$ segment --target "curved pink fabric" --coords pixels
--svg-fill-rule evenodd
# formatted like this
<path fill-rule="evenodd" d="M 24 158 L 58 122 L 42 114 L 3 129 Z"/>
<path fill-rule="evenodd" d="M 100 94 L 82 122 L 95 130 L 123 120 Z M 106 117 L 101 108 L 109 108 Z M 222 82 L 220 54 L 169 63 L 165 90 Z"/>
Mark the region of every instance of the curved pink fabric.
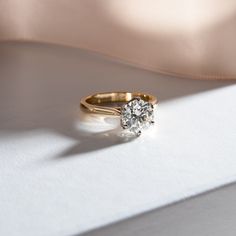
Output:
<path fill-rule="evenodd" d="M 46 42 L 61 44 L 88 49 L 112 56 L 137 66 L 159 72 L 192 78 L 217 79 L 236 79 L 236 0 L 230 0 L 225 1 L 219 0 L 143 0 L 139 1 L 131 0 L 57 0 L 0 0 L 0 40 L 20 40 Z"/>

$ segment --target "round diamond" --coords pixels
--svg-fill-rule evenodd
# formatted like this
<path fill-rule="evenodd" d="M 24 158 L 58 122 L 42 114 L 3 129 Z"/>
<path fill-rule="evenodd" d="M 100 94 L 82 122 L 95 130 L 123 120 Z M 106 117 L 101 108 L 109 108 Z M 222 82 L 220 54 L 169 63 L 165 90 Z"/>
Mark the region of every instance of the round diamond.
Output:
<path fill-rule="evenodd" d="M 154 123 L 154 108 L 152 104 L 143 100 L 139 97 L 135 98 L 131 100 L 126 104 L 121 107 L 121 126 L 125 129 L 129 129 L 129 130 L 137 135 L 141 135 L 141 130 L 150 126 L 150 124 Z"/>

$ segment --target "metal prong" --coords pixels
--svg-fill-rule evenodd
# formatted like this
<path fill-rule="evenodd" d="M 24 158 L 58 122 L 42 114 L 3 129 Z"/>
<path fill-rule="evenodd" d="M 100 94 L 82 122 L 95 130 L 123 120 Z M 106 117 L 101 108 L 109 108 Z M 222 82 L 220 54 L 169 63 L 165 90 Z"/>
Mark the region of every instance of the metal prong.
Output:
<path fill-rule="evenodd" d="M 138 137 L 140 136 L 142 132 L 139 130 L 136 134 L 137 138 Z"/>

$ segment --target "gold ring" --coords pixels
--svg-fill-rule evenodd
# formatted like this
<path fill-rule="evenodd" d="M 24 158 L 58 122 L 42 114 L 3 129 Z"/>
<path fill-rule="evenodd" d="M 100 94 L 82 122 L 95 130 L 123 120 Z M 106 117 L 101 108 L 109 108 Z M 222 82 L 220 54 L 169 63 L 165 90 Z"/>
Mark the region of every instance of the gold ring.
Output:
<path fill-rule="evenodd" d="M 120 116 L 120 124 L 123 129 L 127 129 L 132 132 L 138 136 L 141 134 L 141 130 L 148 127 L 152 124 L 154 124 L 154 109 L 158 99 L 154 96 L 149 94 L 138 92 L 106 92 L 104 93 L 98 93 L 82 98 L 80 102 L 81 106 L 90 112 L 101 114 L 110 115 Z"/>

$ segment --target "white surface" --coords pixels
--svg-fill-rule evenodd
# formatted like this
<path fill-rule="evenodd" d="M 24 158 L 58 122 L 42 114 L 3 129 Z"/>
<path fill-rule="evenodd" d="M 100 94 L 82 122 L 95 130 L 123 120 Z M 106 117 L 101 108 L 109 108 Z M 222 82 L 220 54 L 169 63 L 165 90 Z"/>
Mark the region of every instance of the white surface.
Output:
<path fill-rule="evenodd" d="M 103 57 L 76 49 L 34 44 L 2 43 L 0 47 L 0 201 L 0 235 L 68 235 L 77 234 L 159 207 L 236 180 L 236 124 L 235 120 L 236 110 L 235 102 L 236 96 L 236 82 L 198 81 L 170 78 L 110 61 Z M 119 121 L 115 118 L 92 115 L 85 115 L 79 111 L 78 103 L 81 97 L 94 92 L 112 90 L 140 90 L 156 94 L 160 101 L 157 117 L 157 123 L 152 130 L 148 130 L 138 139 L 128 140 L 120 135 L 117 128 Z"/>

